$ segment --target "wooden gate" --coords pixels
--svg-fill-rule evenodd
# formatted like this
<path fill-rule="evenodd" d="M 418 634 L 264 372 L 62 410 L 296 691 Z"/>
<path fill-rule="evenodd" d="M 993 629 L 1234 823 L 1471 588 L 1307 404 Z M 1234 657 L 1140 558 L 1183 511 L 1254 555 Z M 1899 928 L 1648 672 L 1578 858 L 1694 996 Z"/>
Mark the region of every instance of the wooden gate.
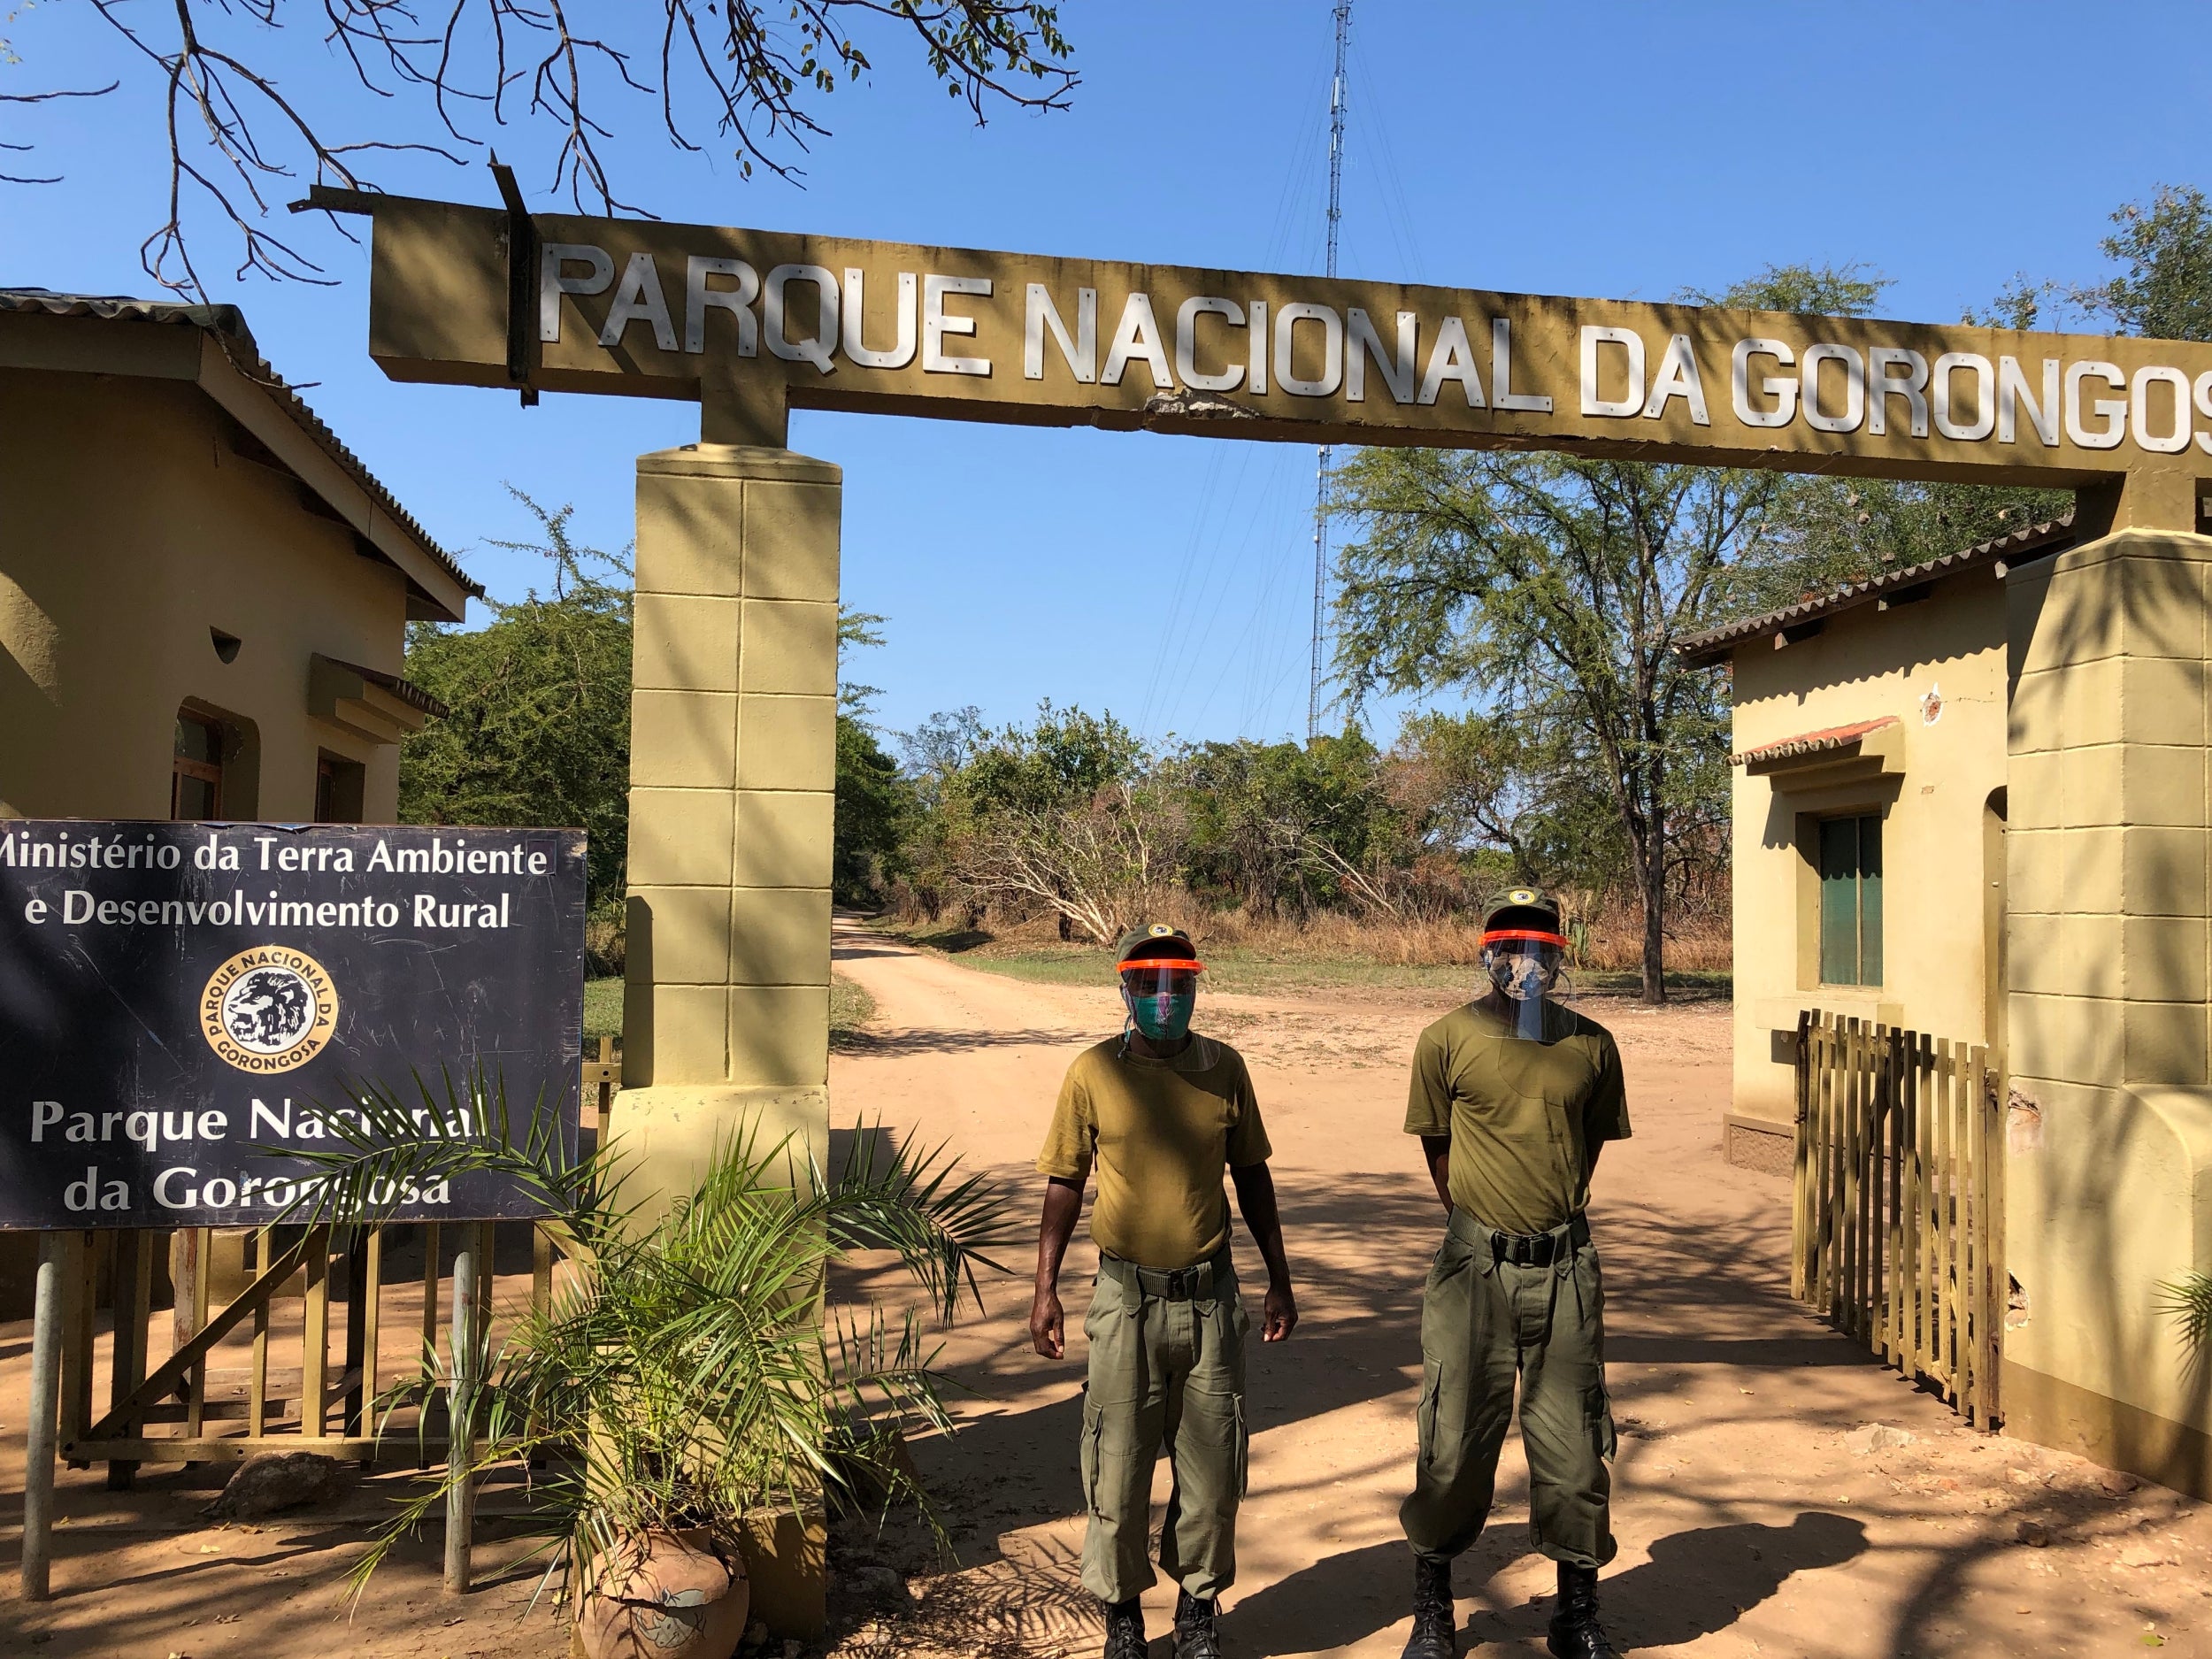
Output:
<path fill-rule="evenodd" d="M 419 1375 L 425 1348 L 449 1349 L 457 1297 L 453 1270 L 465 1253 L 472 1262 L 476 1318 L 495 1322 L 497 1259 L 519 1275 L 526 1229 L 532 1307 L 548 1305 L 558 1250 L 550 1233 L 526 1222 L 424 1223 L 335 1235 L 330 1227 L 258 1228 L 242 1235 L 203 1229 L 57 1234 L 61 1318 L 58 1417 L 61 1456 L 74 1467 L 107 1463 L 111 1486 L 128 1487 L 139 1463 L 229 1462 L 269 1450 L 303 1450 L 365 1462 L 380 1452 L 433 1463 L 446 1453 L 444 1403 L 437 1388 L 393 1386 Z M 595 1141 L 619 1084 L 618 1046 L 602 1037 L 582 1063 L 582 1129 Z M 165 1240 L 175 1312 L 165 1356 L 152 1305 Z M 110 1342 L 96 1341 L 102 1304 L 113 1308 Z M 96 1407 L 96 1374 L 105 1358 L 104 1409 Z M 399 1416 L 380 1415 L 379 1399 Z"/>
<path fill-rule="evenodd" d="M 102 1251 L 94 1234 L 61 1234 L 60 1455 L 74 1467 L 106 1462 L 111 1486 L 127 1486 L 139 1463 L 232 1462 L 262 1451 L 302 1450 L 365 1462 L 379 1453 L 377 1400 L 401 1404 L 391 1386 L 414 1376 L 425 1348 L 446 1348 L 455 1302 L 454 1260 L 465 1251 L 473 1263 L 474 1306 L 488 1315 L 494 1305 L 494 1223 L 423 1224 L 338 1236 L 327 1226 L 257 1229 L 245 1236 L 249 1282 L 223 1303 L 211 1308 L 211 1264 L 224 1235 L 199 1228 L 179 1233 L 170 1252 L 177 1307 L 170 1353 L 151 1365 L 157 1325 L 149 1304 L 164 1234 L 134 1230 L 113 1234 L 108 1271 L 115 1315 L 107 1351 L 105 1408 L 95 1413 L 96 1312 Z M 427 1463 L 442 1458 L 446 1441 L 439 1390 L 407 1390 L 403 1429 L 384 1448 Z M 555 1255 L 550 1237 L 527 1222 L 506 1225 L 533 1232 L 532 1302 L 541 1307 L 550 1292 Z M 403 1243 L 406 1271 L 388 1275 L 395 1240 Z"/>
<path fill-rule="evenodd" d="M 1985 1048 L 1811 1010 L 1799 1016 L 1792 1294 L 1908 1376 L 1926 1379 L 1975 1427 L 1993 1428 L 2001 1419 L 1999 1362 L 2008 1282 L 2004 1265 L 2002 1089 Z"/>

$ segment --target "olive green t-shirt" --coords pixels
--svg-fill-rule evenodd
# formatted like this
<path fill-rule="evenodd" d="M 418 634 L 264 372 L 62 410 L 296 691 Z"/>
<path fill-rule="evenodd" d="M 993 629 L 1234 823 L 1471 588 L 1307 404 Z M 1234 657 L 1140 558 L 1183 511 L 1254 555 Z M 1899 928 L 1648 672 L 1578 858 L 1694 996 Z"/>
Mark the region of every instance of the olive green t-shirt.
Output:
<path fill-rule="evenodd" d="M 1271 1152 L 1245 1064 L 1234 1049 L 1206 1037 L 1194 1036 L 1187 1049 L 1171 1060 L 1147 1059 L 1124 1054 L 1122 1038 L 1109 1039 L 1083 1052 L 1068 1070 L 1037 1166 L 1039 1172 L 1082 1184 L 1096 1164 L 1099 1187 L 1091 1221 L 1093 1237 L 1102 1252 L 1143 1265 L 1173 1271 L 1210 1258 L 1228 1239 L 1229 1212 L 1224 1188 L 1224 1169 L 1262 1164 Z"/>
<path fill-rule="evenodd" d="M 1504 1020 L 1474 1004 L 1462 1006 L 1429 1026 L 1417 1040 L 1404 1130 L 1410 1134 L 1451 1136 L 1448 1185 L 1454 1207 L 1493 1228 L 1517 1233 L 1544 1233 L 1563 1224 L 1586 1204 L 1593 1146 L 1631 1135 L 1619 1053 L 1610 1034 L 1590 1019 L 1555 1003 L 1545 1003 L 1547 1043 L 1517 1039 Z"/>

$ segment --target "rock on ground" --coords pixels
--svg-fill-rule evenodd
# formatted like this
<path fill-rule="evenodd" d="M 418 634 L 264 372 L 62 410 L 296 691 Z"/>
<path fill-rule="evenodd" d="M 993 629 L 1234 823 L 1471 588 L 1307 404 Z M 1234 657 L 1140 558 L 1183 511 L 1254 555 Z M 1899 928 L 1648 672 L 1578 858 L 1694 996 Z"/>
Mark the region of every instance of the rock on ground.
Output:
<path fill-rule="evenodd" d="M 343 1482 L 338 1463 L 327 1455 L 304 1452 L 258 1453 L 242 1463 L 214 1502 L 201 1512 L 211 1519 L 240 1519 L 268 1515 L 335 1498 Z"/>
<path fill-rule="evenodd" d="M 1859 1455 L 1865 1455 L 1912 1444 L 1916 1437 L 1909 1431 L 1878 1423 L 1870 1423 L 1850 1432 L 1843 1439 L 1847 1449 Z"/>

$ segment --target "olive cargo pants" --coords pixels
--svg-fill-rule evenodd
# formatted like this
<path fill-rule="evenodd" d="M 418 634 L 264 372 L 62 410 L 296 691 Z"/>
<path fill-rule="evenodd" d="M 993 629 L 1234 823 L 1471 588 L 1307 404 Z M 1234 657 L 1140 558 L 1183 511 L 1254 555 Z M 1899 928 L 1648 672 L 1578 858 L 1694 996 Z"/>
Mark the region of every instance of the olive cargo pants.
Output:
<path fill-rule="evenodd" d="M 1519 1385 L 1522 1435 L 1530 1471 L 1531 1525 L 1534 1545 L 1552 1559 L 1594 1569 L 1611 1561 L 1617 1548 L 1609 1528 L 1609 1459 L 1616 1442 L 1603 1375 L 1602 1284 L 1596 1249 L 1563 1227 L 1553 1234 L 1557 1254 L 1549 1264 L 1524 1266 L 1496 1259 L 1488 1228 L 1455 1210 L 1428 1277 L 1422 1320 L 1424 1380 L 1418 1411 L 1418 1455 L 1415 1489 L 1400 1509 L 1402 1526 L 1417 1555 L 1448 1560 L 1474 1544 L 1492 1507 L 1496 1466 Z"/>
<path fill-rule="evenodd" d="M 1214 1598 L 1234 1579 L 1234 1521 L 1245 1485 L 1247 1440 L 1243 1405 L 1247 1322 L 1226 1248 L 1210 1261 L 1173 1275 L 1104 1258 L 1085 1325 L 1090 1347 L 1079 1463 L 1088 1516 L 1080 1574 L 1085 1590 L 1110 1604 L 1135 1597 L 1156 1582 L 1148 1550 L 1150 1494 L 1155 1462 L 1164 1441 L 1174 1474 L 1161 1542 L 1160 1568 L 1194 1598 Z"/>

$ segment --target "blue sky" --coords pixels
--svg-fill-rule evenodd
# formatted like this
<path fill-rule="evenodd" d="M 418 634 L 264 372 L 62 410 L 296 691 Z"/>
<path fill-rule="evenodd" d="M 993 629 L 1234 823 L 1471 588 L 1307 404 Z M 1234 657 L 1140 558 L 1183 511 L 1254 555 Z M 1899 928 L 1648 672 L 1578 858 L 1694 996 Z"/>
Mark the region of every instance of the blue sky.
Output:
<path fill-rule="evenodd" d="M 1358 0 L 1340 267 L 1353 276 L 1633 298 L 1724 285 L 1770 261 L 1863 261 L 1892 278 L 1886 314 L 1944 320 L 1986 302 L 2010 276 L 2093 278 L 2110 210 L 2166 182 L 2197 182 L 2212 123 L 2197 65 L 2212 58 L 2212 7 L 2147 4 L 1477 4 Z M 798 411 L 792 444 L 846 467 L 846 603 L 888 617 L 888 644 L 856 664 L 892 729 L 972 703 L 993 721 L 1023 717 L 1041 698 L 1113 710 L 1152 737 L 1287 736 L 1304 729 L 1315 455 L 1308 449 L 1149 435 L 1048 431 Z M 666 146 L 653 104 L 636 99 L 618 156 L 629 199 L 669 218 L 909 241 L 1257 269 L 1321 268 L 1331 27 L 1327 0 L 1072 0 L 1063 8 L 1084 81 L 1066 114 L 1001 113 L 980 130 L 884 35 L 870 35 L 879 73 L 827 101 L 804 188 Z M 364 261 L 315 219 L 278 216 L 340 282 L 329 289 L 229 280 L 233 246 L 204 219 L 198 254 L 218 297 L 242 303 L 266 354 L 399 495 L 498 595 L 536 579 L 527 562 L 485 545 L 529 530 L 503 485 L 575 507 L 583 535 L 611 548 L 629 540 L 634 455 L 696 438 L 695 408 L 608 398 L 551 397 L 530 411 L 493 391 L 391 385 L 367 361 Z M 58 187 L 0 187 L 0 283 L 147 294 L 137 246 L 162 215 L 157 89 L 81 4 L 49 0 L 0 26 L 24 62 L 0 69 L 0 93 L 126 80 L 104 100 L 0 107 L 0 138 L 38 144 L 0 171 L 65 173 Z M 286 84 L 326 109 L 395 119 L 346 91 L 302 0 L 284 0 L 302 19 L 267 48 Z M 488 173 L 411 159 L 377 172 L 388 188 L 493 201 Z M 517 132 L 495 136 L 539 201 L 550 152 Z M 150 27 L 169 8 L 138 0 Z"/>

